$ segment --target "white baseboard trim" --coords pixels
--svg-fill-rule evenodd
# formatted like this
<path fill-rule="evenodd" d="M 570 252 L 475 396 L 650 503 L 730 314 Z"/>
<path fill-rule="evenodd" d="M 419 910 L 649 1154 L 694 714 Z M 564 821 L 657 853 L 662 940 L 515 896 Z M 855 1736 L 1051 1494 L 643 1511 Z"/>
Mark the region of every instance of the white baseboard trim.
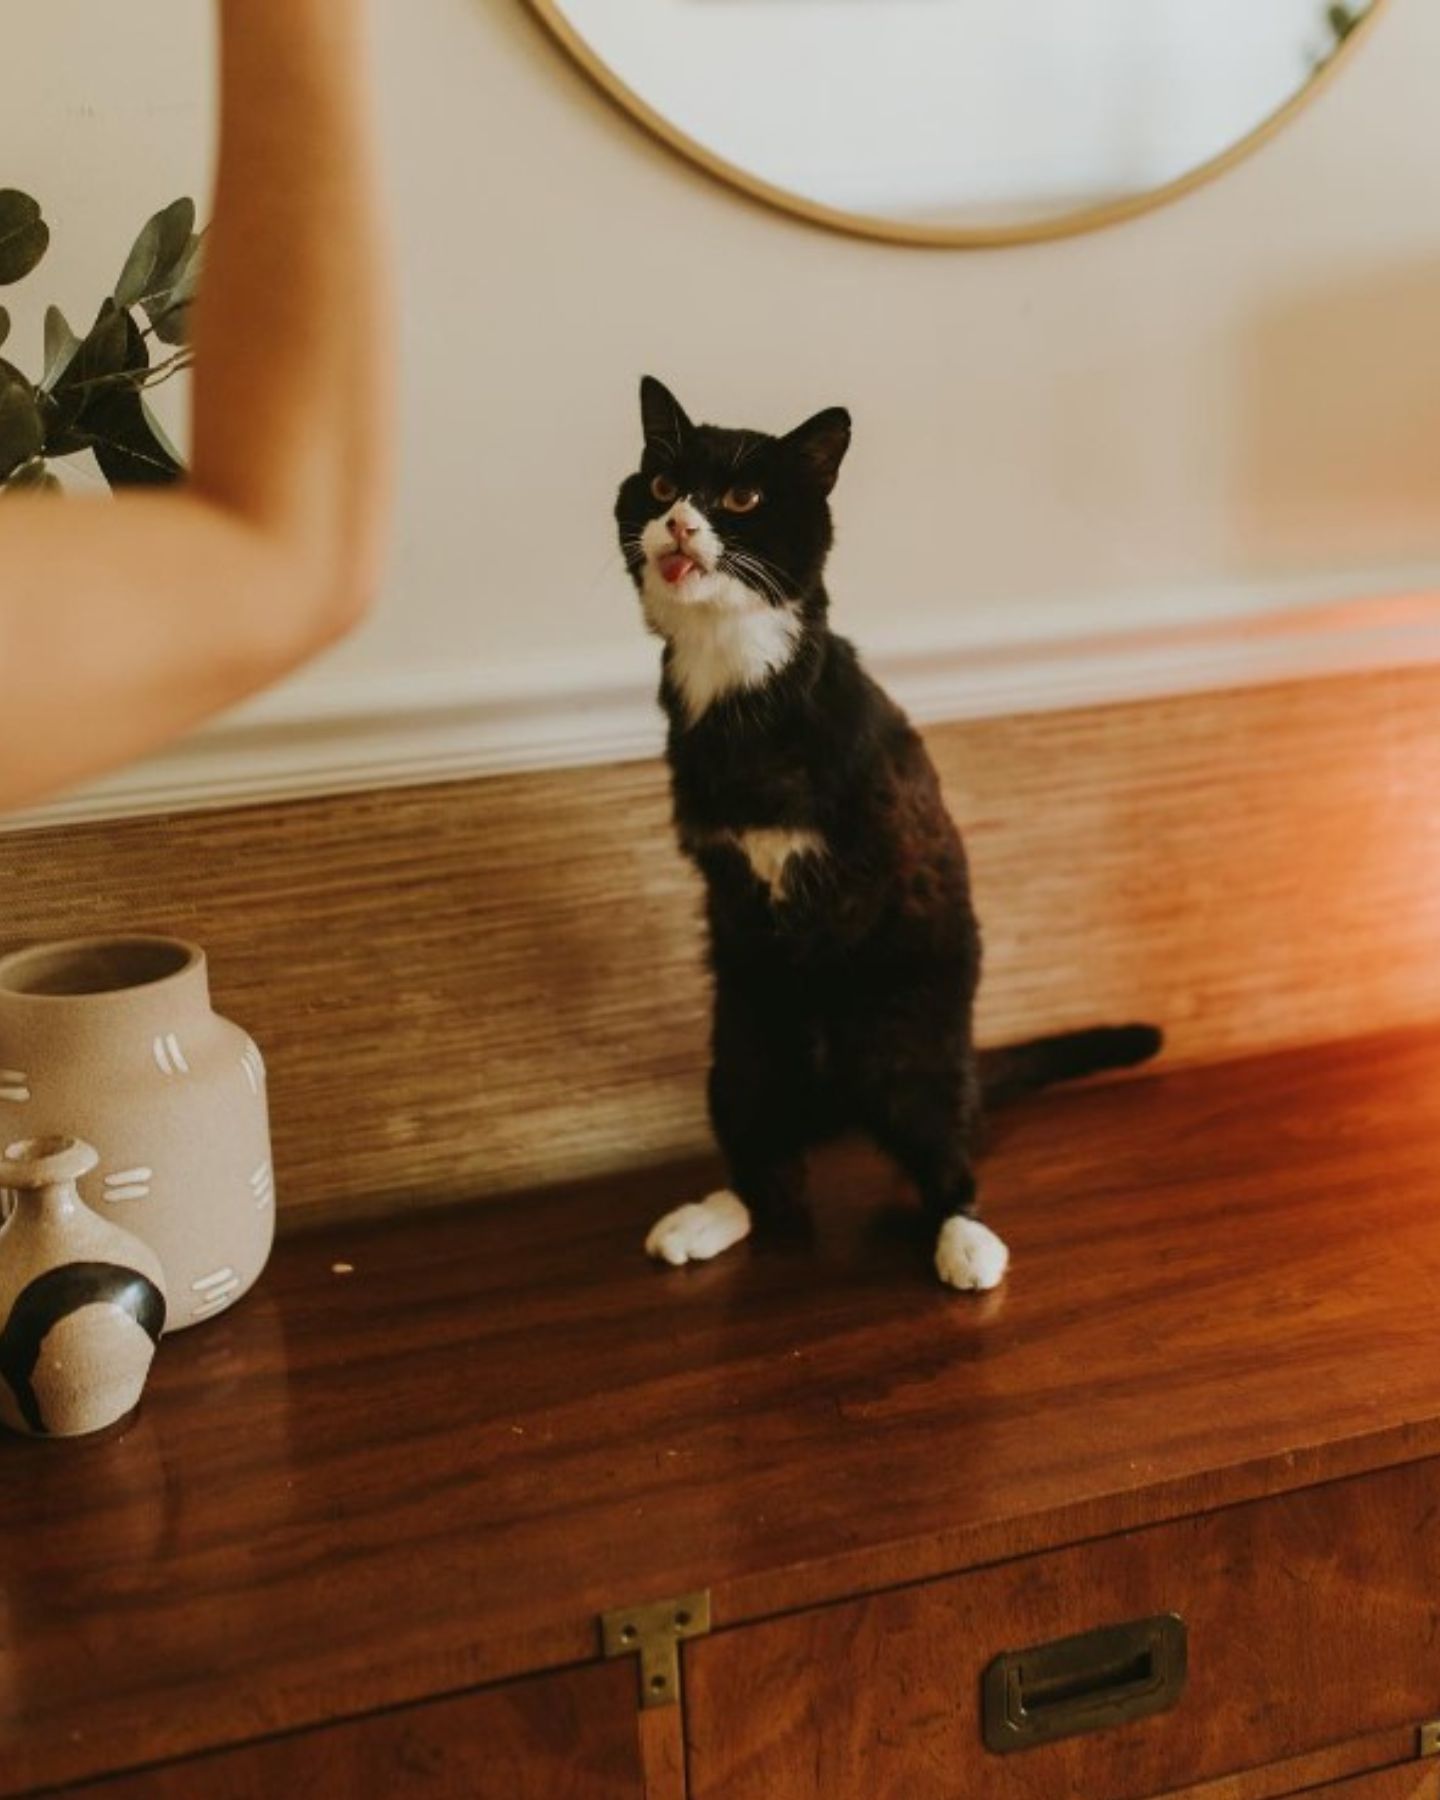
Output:
<path fill-rule="evenodd" d="M 663 748 L 652 648 L 619 671 L 497 682 L 483 670 L 312 681 L 283 690 L 158 756 L 52 803 L 9 816 L 0 829 L 10 832 L 161 813 L 189 811 L 653 757 Z M 1380 597 L 1340 603 L 1290 591 L 1281 603 L 1196 607 L 1188 618 L 1168 608 L 1168 623 L 1064 638 L 1045 633 L 1003 642 L 958 639 L 870 647 L 867 663 L 917 721 L 928 724 L 1166 698 L 1190 693 L 1397 668 L 1440 661 L 1440 569 L 1347 579 L 1343 586 Z"/>

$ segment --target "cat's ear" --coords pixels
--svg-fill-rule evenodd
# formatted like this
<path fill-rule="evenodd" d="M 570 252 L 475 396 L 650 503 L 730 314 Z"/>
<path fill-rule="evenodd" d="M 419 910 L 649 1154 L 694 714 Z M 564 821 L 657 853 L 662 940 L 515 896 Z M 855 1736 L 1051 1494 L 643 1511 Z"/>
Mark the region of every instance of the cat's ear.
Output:
<path fill-rule="evenodd" d="M 674 458 L 678 457 L 686 437 L 694 428 L 681 405 L 664 385 L 654 377 L 647 375 L 642 378 L 640 389 L 642 424 L 647 448 L 659 450 Z"/>
<path fill-rule="evenodd" d="M 823 493 L 828 495 L 834 486 L 851 440 L 851 416 L 843 407 L 831 407 L 813 416 L 786 436 L 783 443 L 803 460 L 817 480 Z"/>

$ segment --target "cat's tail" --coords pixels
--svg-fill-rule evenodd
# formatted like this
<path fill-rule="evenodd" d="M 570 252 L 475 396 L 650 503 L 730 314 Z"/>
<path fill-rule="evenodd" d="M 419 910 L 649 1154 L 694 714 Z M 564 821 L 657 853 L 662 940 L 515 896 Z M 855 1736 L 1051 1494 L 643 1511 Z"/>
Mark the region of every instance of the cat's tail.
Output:
<path fill-rule="evenodd" d="M 1063 1032 L 1014 1045 L 980 1051 L 978 1062 L 983 1099 L 987 1107 L 1004 1103 L 1049 1086 L 1106 1071 L 1132 1067 L 1153 1059 L 1163 1047 L 1163 1032 L 1148 1023 Z"/>

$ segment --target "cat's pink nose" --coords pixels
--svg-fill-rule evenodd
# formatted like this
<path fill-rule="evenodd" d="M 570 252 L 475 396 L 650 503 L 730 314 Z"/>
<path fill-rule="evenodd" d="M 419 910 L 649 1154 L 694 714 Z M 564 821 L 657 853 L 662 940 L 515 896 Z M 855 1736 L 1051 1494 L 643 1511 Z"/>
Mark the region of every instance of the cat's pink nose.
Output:
<path fill-rule="evenodd" d="M 667 521 L 669 529 L 676 543 L 683 546 L 687 539 L 696 534 L 697 527 L 685 519 L 672 515 Z"/>

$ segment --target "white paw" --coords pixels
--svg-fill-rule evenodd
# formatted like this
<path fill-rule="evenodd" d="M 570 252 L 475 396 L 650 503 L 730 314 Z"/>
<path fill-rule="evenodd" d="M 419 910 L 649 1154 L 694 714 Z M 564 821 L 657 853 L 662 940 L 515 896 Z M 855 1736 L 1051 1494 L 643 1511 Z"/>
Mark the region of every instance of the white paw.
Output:
<path fill-rule="evenodd" d="M 649 1232 L 645 1246 L 647 1254 L 674 1266 L 714 1258 L 743 1240 L 752 1230 L 749 1209 L 734 1193 L 722 1189 L 700 1202 L 684 1205 L 664 1215 Z"/>
<path fill-rule="evenodd" d="M 995 1288 L 1003 1280 L 1009 1261 L 1009 1250 L 999 1236 L 979 1221 L 963 1217 L 952 1217 L 942 1227 L 936 1247 L 935 1266 L 942 1282 L 955 1289 L 967 1291 L 985 1291 Z"/>

